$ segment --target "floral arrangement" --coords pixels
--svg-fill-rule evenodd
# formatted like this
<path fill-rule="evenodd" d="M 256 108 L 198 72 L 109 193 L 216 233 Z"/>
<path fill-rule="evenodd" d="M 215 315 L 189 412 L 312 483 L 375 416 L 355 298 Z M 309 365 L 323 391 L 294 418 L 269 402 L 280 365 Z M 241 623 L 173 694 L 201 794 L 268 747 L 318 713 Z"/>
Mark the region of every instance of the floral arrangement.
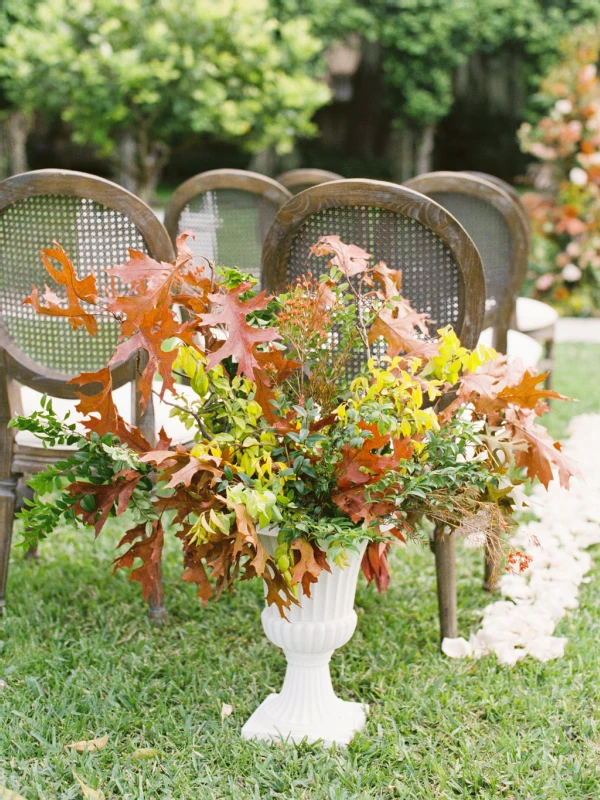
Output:
<path fill-rule="evenodd" d="M 108 269 L 115 291 L 100 299 L 93 274 L 80 279 L 59 244 L 42 253 L 48 273 L 66 292 L 66 302 L 48 287 L 42 295 L 35 286 L 26 301 L 40 314 L 67 317 L 73 326 L 95 334 L 98 314 L 113 314 L 122 332 L 109 364 L 98 372 L 82 374 L 72 382 L 82 387 L 77 409 L 83 416 L 83 433 L 70 418 L 58 419 L 47 397 L 30 417 L 16 416 L 11 425 L 35 433 L 46 445 L 74 445 L 73 455 L 30 480 L 37 496 L 21 514 L 28 547 L 47 536 L 60 522 L 93 526 L 97 536 L 110 516 L 122 516 L 128 527 L 119 546 L 129 546 L 116 560 L 115 569 L 135 566 L 130 578 L 141 582 L 146 599 L 156 592 L 164 532 L 172 532 L 183 542 L 184 580 L 195 583 L 204 602 L 239 580 L 262 576 L 267 586 L 267 602 L 278 606 L 281 614 L 332 564 L 343 566 L 360 541 L 368 540 L 362 571 L 382 589 L 387 586 L 386 552 L 390 544 L 421 535 L 420 518 L 470 534 L 483 531 L 500 560 L 504 535 L 511 526 L 513 486 L 537 478 L 547 487 L 555 472 L 565 486 L 573 469 L 538 419 L 556 392 L 539 387 L 545 378 L 481 345 L 474 352 L 463 348 L 450 327 L 431 333 L 433 323 L 401 297 L 401 274 L 335 236 L 322 237 L 312 249 L 321 277 L 309 274 L 285 293 L 271 298 L 256 291 L 254 280 L 233 269 L 212 270 L 195 265 L 184 234 L 178 238 L 176 260 L 168 265 L 132 249 L 128 263 Z M 189 445 L 173 444 L 162 430 L 155 445 L 120 417 L 112 399 L 111 367 L 141 352 L 140 402 L 146 405 L 155 390 L 189 429 Z M 263 546 L 256 531 L 277 525 L 277 550 L 272 558 Z M 519 554 L 505 552 L 511 569 L 526 566 Z"/>
<path fill-rule="evenodd" d="M 519 133 L 522 150 L 539 159 L 535 180 L 538 192 L 526 194 L 523 198 L 532 218 L 534 233 L 532 272 L 529 277 L 536 297 L 550 301 L 567 314 L 584 315 L 598 314 L 600 310 L 600 80 L 597 74 L 600 46 L 600 27 L 578 29 L 564 41 L 561 63 L 550 72 L 541 85 L 541 97 L 550 107 L 550 112 L 535 125 L 523 124 Z"/>

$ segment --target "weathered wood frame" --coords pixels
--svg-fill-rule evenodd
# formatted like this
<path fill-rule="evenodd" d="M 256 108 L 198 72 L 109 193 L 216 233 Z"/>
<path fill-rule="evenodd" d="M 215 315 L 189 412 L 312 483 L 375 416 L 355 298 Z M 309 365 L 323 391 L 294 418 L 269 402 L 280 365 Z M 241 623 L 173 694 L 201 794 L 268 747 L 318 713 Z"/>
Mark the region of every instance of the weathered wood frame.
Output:
<path fill-rule="evenodd" d="M 285 291 L 287 282 L 287 263 L 294 238 L 307 218 L 323 209 L 348 206 L 370 206 L 382 208 L 419 222 L 437 235 L 449 249 L 459 269 L 459 317 L 457 333 L 466 346 L 475 346 L 480 333 L 484 315 L 485 285 L 481 260 L 477 249 L 460 223 L 439 204 L 420 193 L 400 185 L 379 181 L 360 179 L 345 179 L 312 187 L 295 196 L 281 208 L 272 225 L 263 247 L 263 280 L 266 290 L 273 292 Z"/>
<path fill-rule="evenodd" d="M 179 231 L 179 220 L 186 205 L 197 196 L 211 190 L 239 190 L 260 196 L 280 207 L 286 203 L 292 196 L 288 190 L 274 179 L 261 174 L 249 171 L 236 169 L 216 169 L 197 174 L 180 185 L 174 192 L 165 209 L 165 228 L 174 244 Z M 264 240 L 266 229 L 259 237 Z"/>
<path fill-rule="evenodd" d="M 66 385 L 75 375 L 64 374 L 39 364 L 17 346 L 1 321 L 0 315 L 0 616 L 5 605 L 5 595 L 15 502 L 15 492 L 18 476 L 31 475 L 53 462 L 69 456 L 71 451 L 57 448 L 51 450 L 15 444 L 14 430 L 7 427 L 13 412 L 19 410 L 16 383 L 23 384 L 48 395 L 61 398 L 75 398 L 78 387 Z M 43 195 L 73 196 L 94 201 L 128 217 L 142 236 L 152 257 L 158 260 L 171 261 L 174 257 L 173 249 L 167 232 L 152 210 L 136 196 L 110 181 L 80 172 L 52 169 L 46 169 L 16 175 L 0 183 L 0 212 L 24 198 Z M 135 391 L 131 416 L 147 436 L 154 437 L 154 418 L 152 404 L 148 404 L 148 411 L 142 415 Z M 132 358 L 111 370 L 115 388 L 129 382 L 136 382 L 136 357 Z M 165 613 L 162 600 L 150 609 L 151 616 L 161 620 Z"/>
<path fill-rule="evenodd" d="M 451 252 L 460 271 L 458 335 L 467 348 L 476 346 L 483 325 L 485 306 L 485 282 L 482 262 L 476 247 L 465 230 L 455 218 L 439 204 L 422 194 L 404 186 L 378 181 L 355 179 L 347 179 L 315 186 L 298 194 L 280 210 L 268 234 L 263 251 L 263 282 L 268 291 L 277 292 L 285 290 L 287 283 L 287 265 L 293 242 L 306 219 L 322 209 L 349 206 L 373 206 L 385 209 L 417 221 L 439 236 Z M 457 633 L 455 535 L 437 526 L 432 542 L 436 563 L 441 638 L 455 638 Z"/>
<path fill-rule="evenodd" d="M 407 181 L 405 185 L 428 196 L 441 192 L 450 192 L 475 198 L 490 205 L 501 213 L 510 231 L 512 250 L 511 262 L 507 264 L 506 281 L 506 292 L 502 302 L 494 309 L 487 313 L 484 322 L 484 326 L 490 325 L 494 328 L 493 345 L 499 352 L 506 353 L 508 331 L 514 315 L 516 300 L 526 275 L 529 250 L 529 239 L 528 228 L 520 209 L 512 197 L 498 184 L 469 173 L 460 173 L 440 171 L 418 176 Z"/>
<path fill-rule="evenodd" d="M 511 262 L 507 264 L 506 279 L 507 288 L 503 302 L 486 316 L 485 324 L 494 325 L 493 345 L 499 352 L 507 353 L 507 345 L 508 331 L 515 316 L 516 301 L 525 278 L 528 262 L 530 242 L 530 232 L 526 213 L 516 192 L 512 186 L 508 192 L 504 181 L 481 173 L 465 172 L 461 173 L 447 172 L 434 172 L 418 176 L 407 182 L 409 186 L 428 195 L 440 192 L 451 192 L 476 198 L 492 206 L 502 214 L 507 224 L 511 236 L 512 250 Z M 483 588 L 491 592 L 495 588 L 497 570 L 486 544 L 484 559 L 484 573 Z M 436 558 L 455 561 L 455 552 L 448 549 L 443 553 L 436 554 Z M 445 587 L 438 588 L 438 592 L 443 591 Z"/>
<path fill-rule="evenodd" d="M 554 365 L 553 358 L 553 351 L 555 335 L 555 324 L 532 330 L 525 330 L 526 334 L 540 343 L 544 349 L 544 357 L 539 367 L 542 372 L 550 372 L 545 382 L 546 388 L 550 388 L 552 380 L 552 373 Z M 500 178 L 486 173 L 469 171 L 469 173 L 498 186 L 504 190 L 513 200 L 517 209 L 521 216 L 527 232 L 527 246 L 528 256 L 531 251 L 532 234 L 529 214 L 517 190 L 512 185 Z M 517 314 L 510 326 L 517 329 Z"/>
<path fill-rule="evenodd" d="M 308 168 L 302 168 L 287 171 L 276 177 L 278 182 L 294 194 L 298 192 L 294 190 L 299 186 L 303 186 L 307 188 L 325 183 L 345 179 L 342 175 L 327 170 Z"/>

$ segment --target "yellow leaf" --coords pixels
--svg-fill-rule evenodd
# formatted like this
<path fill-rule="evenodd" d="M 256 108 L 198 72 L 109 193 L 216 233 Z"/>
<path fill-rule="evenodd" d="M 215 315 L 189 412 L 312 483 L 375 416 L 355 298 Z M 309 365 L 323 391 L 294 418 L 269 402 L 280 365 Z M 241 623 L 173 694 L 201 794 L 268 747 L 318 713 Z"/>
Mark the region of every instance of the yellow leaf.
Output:
<path fill-rule="evenodd" d="M 90 787 L 83 782 L 79 776 L 73 773 L 80 786 L 83 797 L 87 800 L 104 800 L 104 794 L 100 791 L 94 789 Z"/>
<path fill-rule="evenodd" d="M 0 786 L 0 800 L 26 800 L 23 796 L 16 793 L 11 790 L 4 787 Z"/>
<path fill-rule="evenodd" d="M 80 753 L 89 752 L 94 752 L 105 747 L 108 742 L 108 735 L 102 737 L 90 740 L 84 740 L 66 745 L 67 748 L 73 749 Z"/>

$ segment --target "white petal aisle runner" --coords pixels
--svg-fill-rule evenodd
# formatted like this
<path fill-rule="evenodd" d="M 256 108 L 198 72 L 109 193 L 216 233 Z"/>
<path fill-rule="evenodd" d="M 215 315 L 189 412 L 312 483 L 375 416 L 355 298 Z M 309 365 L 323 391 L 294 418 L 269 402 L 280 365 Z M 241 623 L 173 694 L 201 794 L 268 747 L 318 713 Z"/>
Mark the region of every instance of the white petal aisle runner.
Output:
<path fill-rule="evenodd" d="M 563 655 L 567 638 L 552 636 L 556 626 L 568 610 L 577 609 L 579 588 L 592 566 L 592 559 L 586 548 L 600 542 L 600 414 L 586 414 L 574 418 L 569 427 L 569 437 L 563 449 L 580 469 L 583 479 L 572 478 L 569 492 L 552 482 L 548 491 L 538 484 L 526 503 L 539 519 L 521 526 L 511 541 L 515 547 L 529 554 L 533 559 L 525 574 L 504 574 L 498 581 L 502 599 L 485 607 L 481 628 L 468 639 L 443 639 L 442 650 L 449 657 L 478 657 L 494 653 L 500 663 L 512 666 L 527 655 L 545 662 Z M 531 537 L 540 541 L 537 547 Z"/>

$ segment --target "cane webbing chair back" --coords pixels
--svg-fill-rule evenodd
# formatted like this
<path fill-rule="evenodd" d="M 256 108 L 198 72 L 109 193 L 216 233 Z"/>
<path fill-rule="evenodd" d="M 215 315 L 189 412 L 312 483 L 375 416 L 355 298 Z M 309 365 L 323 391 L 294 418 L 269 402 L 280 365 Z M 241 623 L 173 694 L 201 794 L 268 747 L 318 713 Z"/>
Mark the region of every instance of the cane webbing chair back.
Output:
<path fill-rule="evenodd" d="M 178 187 L 169 202 L 165 211 L 165 225 L 173 243 L 179 234 L 185 231 L 192 231 L 196 238 L 187 242 L 200 263 L 205 259 L 218 266 L 238 267 L 260 279 L 261 256 L 263 243 L 270 226 L 279 209 L 291 196 L 290 192 L 274 180 L 261 174 L 235 169 L 220 169 L 202 173 L 191 178 Z"/>
<path fill-rule="evenodd" d="M 294 197 L 280 210 L 268 234 L 263 253 L 263 272 L 265 288 L 273 292 L 282 291 L 308 272 L 318 276 L 326 272 L 329 258 L 311 255 L 310 247 L 323 235 L 338 235 L 346 244 L 355 244 L 373 255 L 373 263 L 383 259 L 390 268 L 402 270 L 402 293 L 419 312 L 427 312 L 432 319 L 431 334 L 441 327 L 452 325 L 467 347 L 476 344 L 483 320 L 485 291 L 482 265 L 476 247 L 459 223 L 441 206 L 422 195 L 399 185 L 378 181 L 350 179 L 315 186 Z M 364 354 L 358 354 L 350 369 L 356 371 L 364 362 Z"/>
<path fill-rule="evenodd" d="M 463 225 L 477 246 L 483 262 L 486 282 L 486 324 L 495 327 L 495 345 L 501 352 L 506 352 L 506 339 L 517 296 L 524 279 L 528 257 L 527 227 L 513 199 L 498 185 L 468 173 L 434 172 L 414 177 L 405 185 L 430 197 L 450 211 Z"/>
<path fill-rule="evenodd" d="M 333 172 L 319 169 L 302 168 L 288 171 L 282 174 L 275 179 L 293 194 L 297 194 L 310 187 L 337 180 L 343 179 L 343 176 Z"/>
<path fill-rule="evenodd" d="M 39 316 L 31 305 L 23 305 L 23 301 L 36 284 L 42 296 L 45 284 L 60 294 L 41 262 L 40 250 L 58 242 L 73 262 L 79 278 L 93 272 L 101 296 L 110 286 L 110 279 L 104 269 L 128 261 L 128 248 L 143 250 L 159 260 L 172 260 L 172 247 L 165 229 L 148 206 L 132 194 L 109 181 L 82 173 L 59 170 L 39 170 L 15 176 L 0 183 L 0 345 L 8 354 L 10 375 L 19 381 L 55 396 L 73 397 L 76 387 L 66 385 L 66 381 L 84 371 L 95 371 L 107 363 L 117 340 L 120 327 L 109 312 L 98 315 L 98 333 L 93 337 L 82 327 L 74 331 L 67 318 Z M 114 370 L 115 387 L 133 378 L 133 361 Z"/>
<path fill-rule="evenodd" d="M 465 174 L 469 174 L 482 179 L 500 187 L 510 196 L 514 203 L 517 210 L 521 215 L 525 225 L 527 238 L 528 252 L 531 246 L 531 226 L 529 214 L 523 202 L 519 193 L 513 185 L 496 176 L 487 173 L 476 171 L 465 171 Z"/>

